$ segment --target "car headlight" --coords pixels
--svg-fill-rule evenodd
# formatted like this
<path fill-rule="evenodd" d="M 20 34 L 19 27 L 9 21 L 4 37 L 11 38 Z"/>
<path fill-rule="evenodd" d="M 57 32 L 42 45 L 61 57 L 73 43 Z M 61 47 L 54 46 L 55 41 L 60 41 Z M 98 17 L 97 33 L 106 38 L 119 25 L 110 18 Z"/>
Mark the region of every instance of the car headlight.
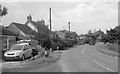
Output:
<path fill-rule="evenodd" d="M 15 53 L 15 55 L 20 55 L 20 52 L 16 52 L 18 53 Z"/>
<path fill-rule="evenodd" d="M 4 53 L 4 56 L 8 55 L 6 54 L 8 53 Z"/>

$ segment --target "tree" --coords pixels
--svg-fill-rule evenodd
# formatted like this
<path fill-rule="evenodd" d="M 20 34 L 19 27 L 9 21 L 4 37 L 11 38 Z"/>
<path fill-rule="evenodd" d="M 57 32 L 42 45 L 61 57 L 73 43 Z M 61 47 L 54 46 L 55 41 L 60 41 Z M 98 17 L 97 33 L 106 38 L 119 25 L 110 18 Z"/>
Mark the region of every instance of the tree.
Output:
<path fill-rule="evenodd" d="M 5 7 L 4 6 L 2 7 L 1 3 L 0 5 L 0 17 L 6 16 L 7 13 L 8 15 L 8 9 Z"/>
<path fill-rule="evenodd" d="M 7 8 L 3 6 L 3 8 L 1 4 L 0 3 L 0 18 L 4 16 L 7 16 L 5 15 L 9 13 L 8 12 Z M 1 23 L 1 18 L 0 21 Z"/>
<path fill-rule="evenodd" d="M 65 38 L 70 38 L 71 36 L 71 32 L 67 31 L 65 34 Z"/>
<path fill-rule="evenodd" d="M 105 44 L 106 42 L 113 43 L 120 43 L 120 26 L 116 26 L 115 28 L 108 30 L 106 30 L 106 36 L 104 38 Z"/>
<path fill-rule="evenodd" d="M 88 34 L 91 34 L 92 32 L 92 30 L 90 30 L 89 29 Z"/>

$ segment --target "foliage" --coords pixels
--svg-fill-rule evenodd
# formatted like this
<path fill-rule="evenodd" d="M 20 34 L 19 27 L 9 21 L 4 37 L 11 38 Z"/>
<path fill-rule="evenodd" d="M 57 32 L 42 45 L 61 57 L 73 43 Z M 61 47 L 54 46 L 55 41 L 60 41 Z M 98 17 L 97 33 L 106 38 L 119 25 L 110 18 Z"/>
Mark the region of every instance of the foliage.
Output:
<path fill-rule="evenodd" d="M 120 43 L 120 26 L 116 26 L 115 28 L 108 30 L 106 30 L 106 37 L 105 35 L 103 39 L 105 43 L 109 42 L 110 43 Z"/>
<path fill-rule="evenodd" d="M 75 32 L 74 32 L 69 31 L 65 32 L 65 37 L 71 39 L 75 39 L 79 37 L 77 33 Z"/>
<path fill-rule="evenodd" d="M 90 30 L 89 29 L 88 34 L 91 34 L 92 32 L 92 30 Z"/>
<path fill-rule="evenodd" d="M 49 36 L 50 35 L 39 32 L 36 32 L 34 30 L 32 35 L 34 36 L 30 38 L 37 40 L 39 45 L 43 46 L 43 45 L 45 41 L 45 39 L 46 41 Z"/>
<path fill-rule="evenodd" d="M 58 49 L 56 48 L 59 47 L 58 51 L 59 50 L 64 50 L 65 46 L 64 48 L 64 45 L 59 42 L 57 42 L 51 41 L 51 47 L 53 51 Z"/>
<path fill-rule="evenodd" d="M 8 15 L 8 9 L 5 7 L 4 6 L 2 7 L 1 3 L 0 6 L 0 15 L 1 17 L 6 16 L 7 13 Z"/>

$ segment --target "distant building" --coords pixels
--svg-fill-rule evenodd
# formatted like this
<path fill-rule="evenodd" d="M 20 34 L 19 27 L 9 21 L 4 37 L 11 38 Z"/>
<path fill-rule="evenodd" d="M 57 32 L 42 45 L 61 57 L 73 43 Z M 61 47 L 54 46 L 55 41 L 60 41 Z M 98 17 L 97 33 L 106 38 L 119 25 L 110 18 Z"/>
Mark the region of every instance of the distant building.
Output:
<path fill-rule="evenodd" d="M 57 34 L 59 38 L 64 39 L 65 39 L 65 33 L 64 32 L 60 30 L 61 31 L 57 31 L 56 34 Z"/>
<path fill-rule="evenodd" d="M 103 37 L 104 36 L 105 36 L 104 32 L 100 30 L 97 31 L 93 34 L 96 35 L 97 39 L 97 41 L 101 41 Z"/>
<path fill-rule="evenodd" d="M 51 31 L 50 33 L 50 37 L 53 38 L 57 38 L 59 36 L 55 33 L 57 32 Z"/>

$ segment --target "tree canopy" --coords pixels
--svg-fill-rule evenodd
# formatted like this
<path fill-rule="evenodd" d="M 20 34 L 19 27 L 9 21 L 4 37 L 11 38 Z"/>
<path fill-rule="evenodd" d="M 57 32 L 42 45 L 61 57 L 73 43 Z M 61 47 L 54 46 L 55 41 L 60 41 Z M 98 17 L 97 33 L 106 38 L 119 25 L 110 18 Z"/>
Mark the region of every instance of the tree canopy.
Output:
<path fill-rule="evenodd" d="M 115 28 L 108 30 L 106 30 L 106 36 L 104 38 L 105 44 L 106 42 L 113 43 L 120 43 L 120 26 L 116 26 Z"/>
<path fill-rule="evenodd" d="M 0 4 L 0 17 L 6 16 L 7 13 L 8 15 L 8 9 Z"/>

